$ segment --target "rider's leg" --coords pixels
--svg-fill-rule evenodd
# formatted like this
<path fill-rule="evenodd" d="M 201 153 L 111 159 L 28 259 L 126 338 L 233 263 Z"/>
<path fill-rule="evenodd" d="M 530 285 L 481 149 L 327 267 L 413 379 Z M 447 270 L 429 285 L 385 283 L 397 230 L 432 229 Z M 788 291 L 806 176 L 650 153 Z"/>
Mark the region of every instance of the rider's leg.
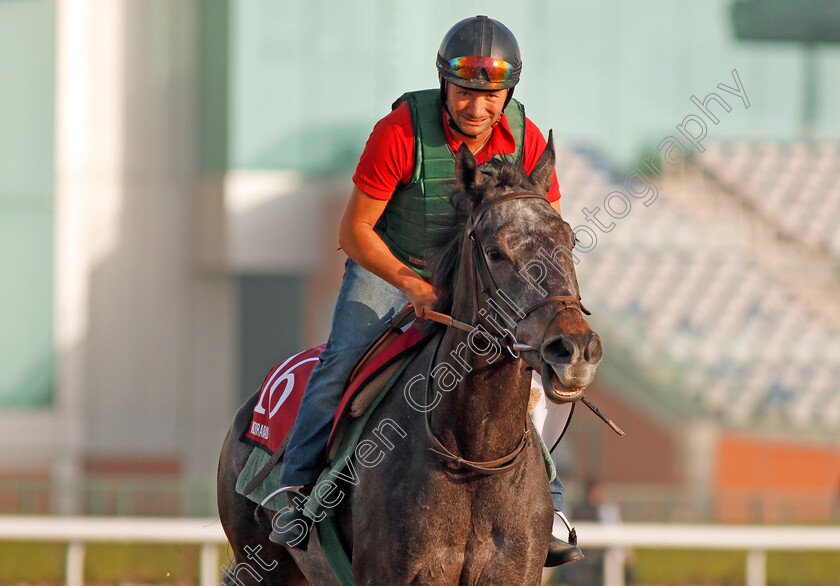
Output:
<path fill-rule="evenodd" d="M 543 390 L 541 378 L 533 372 L 532 383 L 532 395 L 538 396 L 539 400 L 535 405 L 531 413 L 532 421 L 543 439 L 547 438 L 553 443 L 562 433 L 571 414 L 571 408 L 564 405 L 553 405 L 549 407 Z M 546 564 L 547 568 L 574 562 L 583 558 L 583 554 L 576 546 L 576 539 L 570 531 L 569 536 L 570 543 L 552 534 Z M 549 484 L 554 511 L 562 514 L 565 497 L 565 489 L 557 474 Z"/>
<path fill-rule="evenodd" d="M 280 482 L 287 487 L 311 486 L 315 467 L 326 445 L 345 380 L 357 360 L 368 346 L 385 328 L 398 311 L 407 303 L 406 295 L 348 258 L 333 317 L 331 331 L 325 348 L 307 383 L 297 419 L 284 454 Z M 299 497 L 289 510 L 275 518 L 270 539 L 277 543 L 306 548 L 311 520 L 303 518 L 300 504 L 303 500 Z"/>
<path fill-rule="evenodd" d="M 281 481 L 284 485 L 306 485 L 313 482 L 313 473 L 319 456 L 325 448 L 345 380 L 356 361 L 368 346 L 385 328 L 398 311 L 408 303 L 405 294 L 348 258 L 342 284 L 335 307 L 331 330 L 326 347 L 306 386 L 299 413 L 284 454 Z"/>

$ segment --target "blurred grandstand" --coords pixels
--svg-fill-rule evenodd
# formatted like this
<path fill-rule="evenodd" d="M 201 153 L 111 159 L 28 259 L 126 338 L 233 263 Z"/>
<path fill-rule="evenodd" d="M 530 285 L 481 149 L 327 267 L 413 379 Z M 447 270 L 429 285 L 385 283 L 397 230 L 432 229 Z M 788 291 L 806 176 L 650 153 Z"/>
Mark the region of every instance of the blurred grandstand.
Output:
<path fill-rule="evenodd" d="M 840 248 L 819 267 L 834 280 L 835 289 L 819 288 L 820 304 L 798 295 L 802 287 L 815 288 L 807 272 L 774 253 L 781 245 L 776 239 L 793 239 L 802 258 L 798 266 L 807 266 L 828 247 L 831 238 L 840 237 L 840 156 L 832 144 L 812 149 L 802 144 L 784 148 L 794 156 L 780 158 L 780 148 L 772 142 L 752 147 L 715 145 L 705 154 L 672 173 L 660 187 L 659 198 L 647 208 L 637 204 L 624 219 L 616 220 L 614 231 L 600 235 L 597 249 L 582 255 L 580 278 L 594 305 L 609 313 L 617 334 L 642 357 L 663 355 L 684 371 L 685 387 L 670 390 L 706 413 L 728 423 L 751 428 L 770 422 L 797 431 L 837 430 L 840 426 L 840 326 L 838 316 Z M 560 181 L 575 198 L 567 213 L 573 226 L 584 222 L 573 213 L 577 208 L 603 206 L 604 195 L 625 189 L 581 156 L 565 149 L 558 165 Z M 779 236 L 756 229 L 767 222 L 777 227 Z M 727 210 L 719 200 L 728 196 L 736 199 Z M 807 169 L 802 159 L 813 151 L 821 156 L 808 158 Z M 741 205 L 742 217 L 732 217 L 743 201 L 753 206 Z M 767 263 L 783 272 L 764 269 Z"/>
<path fill-rule="evenodd" d="M 753 496 L 749 512 L 733 513 L 737 519 L 766 520 L 758 495 L 786 493 L 786 520 L 798 517 L 790 494 L 794 485 L 817 501 L 801 518 L 813 521 L 836 512 L 840 475 L 840 452 L 835 448 L 840 421 L 840 248 L 840 152 L 834 144 L 718 143 L 670 170 L 658 185 L 658 198 L 645 208 L 638 199 L 620 220 L 601 213 L 600 221 L 611 231 L 599 231 L 597 247 L 581 256 L 578 274 L 585 301 L 594 309 L 592 320 L 606 332 L 605 355 L 609 362 L 611 349 L 629 353 L 620 369 L 638 370 L 645 388 L 632 396 L 636 409 L 661 413 L 665 405 L 679 428 L 703 420 L 719 431 L 710 457 L 718 460 L 705 479 L 723 489 L 729 481 L 721 476 L 729 432 L 760 439 L 746 457 L 766 458 L 764 474 L 755 471 L 755 462 L 740 462 L 741 468 L 753 470 L 753 479 L 738 498 Z M 626 189 L 616 168 L 589 150 L 579 151 L 561 147 L 557 178 L 570 196 L 564 215 L 572 225 L 592 226 L 578 210 L 604 208 L 606 195 Z M 798 443 L 807 438 L 828 452 L 816 463 L 802 455 L 773 462 L 773 450 L 784 440 Z M 606 383 L 619 396 L 628 389 L 622 378 Z M 604 467 L 595 473 L 617 479 L 621 472 Z M 726 500 L 726 491 L 716 490 L 716 498 Z M 679 458 L 689 458 L 691 453 L 678 449 Z M 718 511 L 733 509 L 719 500 Z M 622 501 L 621 489 L 612 498 Z"/>

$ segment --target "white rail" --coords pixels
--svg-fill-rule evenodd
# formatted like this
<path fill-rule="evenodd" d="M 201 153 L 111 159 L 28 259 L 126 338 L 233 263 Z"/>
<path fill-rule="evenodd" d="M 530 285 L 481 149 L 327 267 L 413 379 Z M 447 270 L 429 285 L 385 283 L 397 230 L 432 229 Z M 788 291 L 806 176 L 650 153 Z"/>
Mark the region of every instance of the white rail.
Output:
<path fill-rule="evenodd" d="M 762 586 L 766 585 L 766 552 L 771 550 L 798 551 L 840 551 L 840 527 L 637 524 L 605 525 L 590 523 L 577 523 L 577 532 L 583 548 L 607 548 L 605 575 L 606 586 L 623 586 L 622 548 L 638 548 L 725 549 L 746 551 L 746 586 Z M 83 586 L 85 545 L 90 542 L 131 542 L 185 544 L 201 544 L 201 586 L 214 586 L 219 583 L 219 547 L 227 542 L 218 519 L 48 517 L 9 516 L 0 518 L 0 540 L 67 542 L 66 581 L 67 586 Z"/>
<path fill-rule="evenodd" d="M 765 586 L 767 582 L 766 575 L 766 551 L 840 551 L 840 527 L 784 526 L 684 525 L 662 524 L 625 524 L 607 525 L 592 523 L 578 523 L 576 527 L 580 545 L 586 548 L 606 548 L 604 575 L 604 586 L 624 586 L 623 548 L 746 550 L 746 586 Z"/>
<path fill-rule="evenodd" d="M 200 544 L 200 586 L 217 586 L 219 582 L 219 546 L 228 542 L 218 519 L 148 518 L 125 518 L 5 516 L 0 518 L 0 540 L 68 542 L 65 563 L 65 582 L 67 586 L 84 586 L 84 559 L 86 542 L 139 542 L 143 543 Z"/>

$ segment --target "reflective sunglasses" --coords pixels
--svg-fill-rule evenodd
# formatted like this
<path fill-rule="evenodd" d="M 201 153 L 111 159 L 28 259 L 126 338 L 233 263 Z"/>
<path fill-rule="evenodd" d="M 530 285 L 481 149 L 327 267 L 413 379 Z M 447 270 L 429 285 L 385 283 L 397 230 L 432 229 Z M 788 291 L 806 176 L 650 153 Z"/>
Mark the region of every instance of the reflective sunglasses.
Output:
<path fill-rule="evenodd" d="M 514 70 L 513 65 L 503 60 L 490 57 L 476 56 L 465 56 L 453 58 L 449 61 L 450 69 L 455 76 L 467 80 L 477 80 L 482 69 L 485 72 L 489 81 L 493 83 L 500 83 L 509 80 Z"/>

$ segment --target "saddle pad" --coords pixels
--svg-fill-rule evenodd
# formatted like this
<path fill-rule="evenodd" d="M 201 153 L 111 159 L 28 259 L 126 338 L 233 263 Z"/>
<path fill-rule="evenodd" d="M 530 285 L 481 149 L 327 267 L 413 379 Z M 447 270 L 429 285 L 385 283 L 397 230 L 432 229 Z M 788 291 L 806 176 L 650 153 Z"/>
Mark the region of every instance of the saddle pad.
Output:
<path fill-rule="evenodd" d="M 253 410 L 251 421 L 241 439 L 272 453 L 278 450 L 284 450 L 287 437 L 293 426 L 298 413 L 307 382 L 326 346 L 322 344 L 297 354 L 272 368 L 261 386 L 259 397 Z M 345 389 L 336 413 L 327 447 L 332 443 L 339 423 L 350 412 L 350 406 L 355 395 L 391 365 L 427 338 L 415 325 L 398 335 L 398 337 L 367 363 Z"/>
<path fill-rule="evenodd" d="M 246 490 L 253 480 L 264 468 L 273 456 L 263 449 L 252 448 L 247 461 L 239 475 L 236 485 L 236 492 L 246 497 L 255 503 L 259 503 L 276 489 L 281 486 L 280 479 L 283 464 L 281 460 L 251 492 Z M 340 474 L 353 454 L 365 424 L 372 412 L 389 390 L 410 361 L 413 352 L 403 357 L 402 362 L 367 409 L 360 417 L 350 420 L 348 427 L 340 440 L 340 449 L 335 462 L 327 470 L 336 469 L 336 473 Z M 285 498 L 275 503 L 270 503 L 269 508 L 273 504 L 279 508 L 286 506 Z M 310 504 L 320 506 L 315 499 L 310 499 Z M 319 508 L 316 514 L 320 514 Z"/>
<path fill-rule="evenodd" d="M 297 354 L 272 368 L 262 384 L 259 397 L 253 411 L 251 423 L 243 437 L 272 453 L 280 447 L 294 424 L 308 379 L 325 347 L 325 343 Z"/>

